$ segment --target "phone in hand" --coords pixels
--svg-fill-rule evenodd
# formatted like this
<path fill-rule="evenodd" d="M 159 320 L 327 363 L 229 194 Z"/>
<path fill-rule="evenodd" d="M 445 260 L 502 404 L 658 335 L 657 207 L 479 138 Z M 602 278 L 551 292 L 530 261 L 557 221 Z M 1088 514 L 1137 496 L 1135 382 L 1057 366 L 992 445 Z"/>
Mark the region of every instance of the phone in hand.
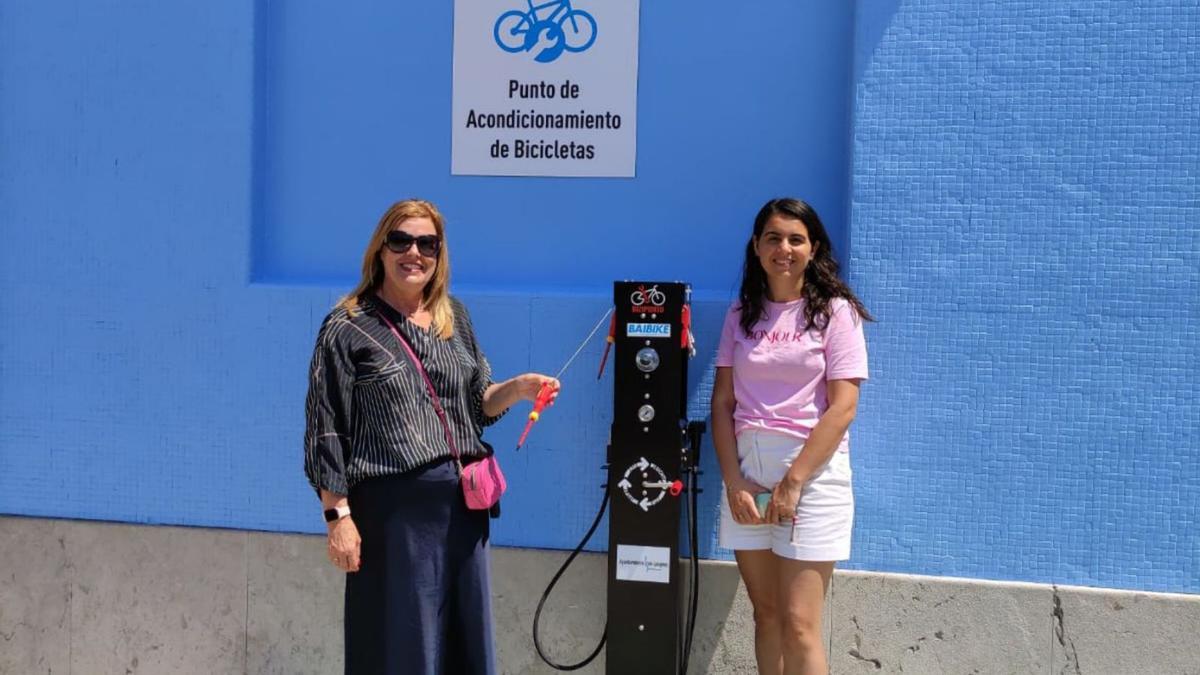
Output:
<path fill-rule="evenodd" d="M 758 511 L 760 519 L 765 516 L 772 493 L 768 492 L 763 492 L 755 495 L 755 501 Z"/>

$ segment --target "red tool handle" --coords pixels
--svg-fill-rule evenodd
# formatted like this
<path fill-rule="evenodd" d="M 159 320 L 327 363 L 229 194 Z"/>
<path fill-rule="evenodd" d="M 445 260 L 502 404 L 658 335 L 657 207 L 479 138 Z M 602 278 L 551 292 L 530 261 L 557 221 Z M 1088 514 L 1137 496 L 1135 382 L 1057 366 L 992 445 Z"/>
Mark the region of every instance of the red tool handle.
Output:
<path fill-rule="evenodd" d="M 616 322 L 616 314 L 614 313 L 611 320 L 608 335 L 606 338 L 606 343 L 598 371 L 597 380 L 601 379 L 609 353 L 611 347 L 615 340 Z"/>
<path fill-rule="evenodd" d="M 680 334 L 681 338 L 681 348 L 686 350 L 689 346 L 689 338 L 691 318 L 690 309 L 690 305 L 684 304 L 682 309 L 681 324 L 681 330 Z"/>
<path fill-rule="evenodd" d="M 552 403 L 555 391 L 551 386 L 549 382 L 544 382 L 541 386 L 535 398 L 534 406 L 528 418 L 532 421 L 536 421 L 543 409 Z"/>
<path fill-rule="evenodd" d="M 519 439 L 517 446 L 518 450 L 524 443 L 533 425 L 538 419 L 541 413 L 548 405 L 552 405 L 554 396 L 556 392 L 551 386 L 550 382 L 546 382 L 541 385 L 535 398 L 534 405 L 524 429 Z"/>

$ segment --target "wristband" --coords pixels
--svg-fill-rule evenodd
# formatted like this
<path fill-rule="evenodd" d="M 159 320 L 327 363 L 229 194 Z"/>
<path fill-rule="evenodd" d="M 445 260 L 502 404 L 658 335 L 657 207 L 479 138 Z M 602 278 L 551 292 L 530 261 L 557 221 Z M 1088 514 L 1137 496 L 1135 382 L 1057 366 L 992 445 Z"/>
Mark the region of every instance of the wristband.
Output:
<path fill-rule="evenodd" d="M 350 515 L 350 507 L 347 505 L 343 505 L 335 508 L 324 510 L 324 518 L 327 523 L 333 522 Z"/>

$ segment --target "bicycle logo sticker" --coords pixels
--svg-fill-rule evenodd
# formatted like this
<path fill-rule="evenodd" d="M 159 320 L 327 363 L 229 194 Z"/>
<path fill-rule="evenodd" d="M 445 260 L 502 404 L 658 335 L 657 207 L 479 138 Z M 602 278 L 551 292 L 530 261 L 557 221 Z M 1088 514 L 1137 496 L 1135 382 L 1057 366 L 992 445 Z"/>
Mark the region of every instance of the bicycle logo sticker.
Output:
<path fill-rule="evenodd" d="M 630 302 L 633 307 L 633 312 L 656 313 L 660 313 L 664 311 L 663 305 L 666 303 L 666 295 L 655 284 L 648 289 L 643 285 L 639 285 L 637 290 L 632 293 L 630 297 Z"/>
<path fill-rule="evenodd" d="M 494 39 L 500 48 L 508 53 L 528 52 L 533 54 L 535 62 L 548 63 L 559 58 L 563 52 L 583 52 L 592 46 L 596 39 L 597 27 L 595 19 L 586 11 L 574 9 L 569 0 L 553 0 L 535 5 L 533 0 L 527 0 L 529 10 L 510 10 L 500 15 L 494 26 Z"/>

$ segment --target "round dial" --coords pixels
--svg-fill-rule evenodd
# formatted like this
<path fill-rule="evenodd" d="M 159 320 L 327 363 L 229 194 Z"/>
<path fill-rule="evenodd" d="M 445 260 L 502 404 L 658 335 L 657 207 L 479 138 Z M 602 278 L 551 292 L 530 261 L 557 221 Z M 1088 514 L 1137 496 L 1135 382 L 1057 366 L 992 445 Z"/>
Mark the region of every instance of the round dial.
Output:
<path fill-rule="evenodd" d="M 640 421 L 644 423 L 650 422 L 655 416 L 655 409 L 650 404 L 646 404 L 639 407 L 637 414 Z"/>
<path fill-rule="evenodd" d="M 645 347 L 637 352 L 635 359 L 637 367 L 642 371 L 648 373 L 654 371 L 660 365 L 660 358 L 658 352 L 654 349 L 650 347 Z"/>

